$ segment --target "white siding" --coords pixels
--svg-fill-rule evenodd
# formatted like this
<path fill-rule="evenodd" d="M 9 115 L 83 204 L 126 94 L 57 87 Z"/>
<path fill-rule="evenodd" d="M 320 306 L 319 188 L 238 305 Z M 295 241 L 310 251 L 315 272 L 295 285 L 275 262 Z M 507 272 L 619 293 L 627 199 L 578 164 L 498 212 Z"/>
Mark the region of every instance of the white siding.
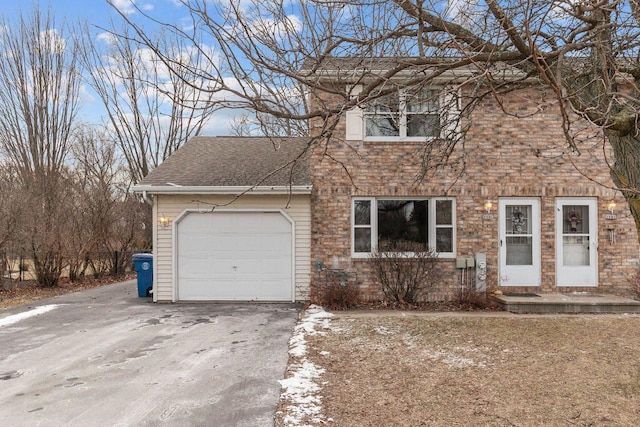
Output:
<path fill-rule="evenodd" d="M 154 241 L 154 301 L 163 302 L 170 302 L 174 300 L 173 251 L 173 224 L 167 227 L 159 226 L 158 217 L 162 215 L 168 217 L 172 221 L 186 210 L 201 209 L 205 210 L 217 205 L 222 209 L 282 209 L 295 222 L 295 299 L 299 301 L 308 299 L 309 295 L 311 262 L 310 257 L 311 226 L 310 201 L 310 195 L 244 195 L 234 201 L 232 196 L 214 195 L 154 195 L 154 222 L 155 226 Z"/>

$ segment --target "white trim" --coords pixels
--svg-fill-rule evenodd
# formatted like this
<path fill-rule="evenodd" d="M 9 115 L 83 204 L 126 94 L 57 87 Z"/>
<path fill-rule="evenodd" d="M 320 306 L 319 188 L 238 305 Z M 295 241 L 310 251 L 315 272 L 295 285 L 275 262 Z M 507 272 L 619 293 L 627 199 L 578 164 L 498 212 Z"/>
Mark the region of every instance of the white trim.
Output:
<path fill-rule="evenodd" d="M 375 197 L 352 197 L 350 209 L 351 211 L 350 227 L 351 241 L 351 258 L 366 258 L 370 257 L 371 252 L 355 252 L 355 231 L 356 227 L 355 220 L 355 201 L 368 201 L 370 204 L 370 223 L 368 227 L 362 225 L 357 228 L 369 228 L 371 231 L 371 243 L 370 241 L 372 252 L 373 250 L 373 246 L 374 232 L 377 228 L 377 224 L 373 224 L 377 221 L 377 215 L 372 215 L 375 208 Z"/>
<path fill-rule="evenodd" d="M 272 186 L 190 186 L 168 185 L 137 185 L 133 187 L 133 191 L 137 193 L 160 194 L 166 195 L 171 194 L 240 194 L 244 193 L 253 194 L 274 194 L 278 195 L 287 194 L 311 194 L 312 185 Z"/>
<path fill-rule="evenodd" d="M 153 272 L 152 289 L 152 300 L 154 303 L 158 301 L 158 269 L 159 259 L 157 250 L 158 246 L 158 229 L 159 225 L 158 216 L 158 201 L 156 196 L 150 196 L 154 198 L 152 206 L 152 243 L 153 247 L 154 259 L 152 271 Z"/>
<path fill-rule="evenodd" d="M 296 266 L 296 238 L 295 221 L 282 209 L 239 208 L 241 209 L 218 208 L 214 209 L 185 209 L 175 218 L 172 224 L 172 261 L 173 279 L 172 302 L 178 302 L 178 243 L 178 230 L 179 224 L 187 215 L 195 213 L 200 214 L 231 213 L 278 213 L 284 217 L 291 225 L 291 281 L 290 286 L 291 302 L 295 302 Z"/>
<path fill-rule="evenodd" d="M 369 258 L 374 251 L 377 250 L 377 231 L 378 227 L 377 218 L 377 200 L 419 200 L 428 201 L 428 230 L 429 239 L 428 244 L 430 248 L 436 248 L 436 202 L 444 200 L 452 201 L 452 252 L 437 252 L 439 258 L 448 259 L 456 257 L 457 250 L 456 199 L 452 197 L 431 197 L 403 196 L 399 197 L 391 196 L 363 197 L 356 196 L 351 198 L 351 218 L 350 223 L 351 245 L 351 258 L 362 259 Z M 355 222 L 355 201 L 370 201 L 370 208 L 371 252 L 355 252 L 355 231 L 356 227 Z M 439 228 L 449 228 L 441 225 Z M 358 228 L 368 228 L 363 225 Z"/>
<path fill-rule="evenodd" d="M 598 265 L 598 199 L 594 197 L 557 197 L 555 200 L 556 214 L 555 220 L 556 246 L 556 287 L 560 288 L 575 287 L 598 287 L 599 270 Z M 564 262 L 563 229 L 564 220 L 562 206 L 573 204 L 588 207 L 589 217 L 589 266 L 574 266 L 562 267 L 569 269 L 574 269 L 574 273 L 569 278 L 570 282 L 561 283 L 564 277 L 561 277 L 560 270 Z M 590 276 L 587 280 L 583 279 L 586 275 Z M 571 280 L 578 280 L 572 283 Z M 593 282 L 588 282 L 590 278 Z"/>
<path fill-rule="evenodd" d="M 499 286 L 541 286 L 541 199 L 538 197 L 501 197 L 498 201 L 498 237 L 499 241 L 498 250 L 498 261 Z M 507 267 L 506 262 L 506 239 L 505 206 L 514 204 L 519 205 L 530 205 L 532 213 L 530 218 L 532 229 L 531 228 L 532 244 L 532 264 L 523 266 Z M 519 282 L 516 278 L 515 283 L 508 283 L 509 278 L 505 271 L 509 268 L 519 268 L 521 276 L 527 273 L 527 282 Z M 522 272 L 527 267 L 529 271 Z"/>

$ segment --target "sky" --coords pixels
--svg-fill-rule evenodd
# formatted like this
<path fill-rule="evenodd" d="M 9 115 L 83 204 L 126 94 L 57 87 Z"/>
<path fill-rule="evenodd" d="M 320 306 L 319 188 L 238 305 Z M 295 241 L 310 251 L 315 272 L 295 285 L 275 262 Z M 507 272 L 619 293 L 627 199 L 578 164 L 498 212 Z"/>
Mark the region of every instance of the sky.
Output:
<path fill-rule="evenodd" d="M 0 0 L 0 13 L 6 20 L 10 21 L 21 13 L 28 17 L 34 4 L 45 10 L 49 8 L 53 11 L 57 23 L 65 21 L 71 24 L 77 21 L 82 21 L 101 28 L 110 28 L 110 21 L 120 22 L 121 18 L 106 0 Z M 144 22 L 146 29 L 151 23 L 141 15 L 132 4 L 163 22 L 176 23 L 182 18 L 188 16 L 188 12 L 179 0 L 110 0 L 113 4 L 135 22 Z M 78 119 L 88 123 L 100 123 L 104 115 L 104 110 L 99 99 L 91 95 L 92 90 L 85 85 Z M 230 112 L 217 112 L 202 133 L 208 135 L 225 135 L 229 133 L 228 127 L 231 120 Z M 100 43 L 100 39 L 95 42 Z"/>

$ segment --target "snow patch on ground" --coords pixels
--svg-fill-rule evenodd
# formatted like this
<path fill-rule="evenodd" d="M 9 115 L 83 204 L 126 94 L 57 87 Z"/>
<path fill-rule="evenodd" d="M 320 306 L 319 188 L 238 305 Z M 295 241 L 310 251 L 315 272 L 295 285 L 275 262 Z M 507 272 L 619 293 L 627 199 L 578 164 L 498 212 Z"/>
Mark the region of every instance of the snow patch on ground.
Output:
<path fill-rule="evenodd" d="M 12 325 L 13 324 L 28 318 L 42 314 L 52 310 L 60 306 L 59 304 L 52 304 L 50 305 L 44 305 L 25 312 L 13 315 L 0 319 L 0 327 Z"/>
<path fill-rule="evenodd" d="M 333 315 L 325 311 L 322 307 L 311 305 L 305 312 L 295 329 L 293 336 L 290 341 L 290 348 L 289 352 L 291 359 L 289 377 L 280 381 L 282 387 L 281 400 L 286 402 L 283 421 L 285 426 L 295 426 L 306 425 L 310 421 L 316 424 L 322 423 L 322 412 L 321 401 L 322 397 L 318 394 L 321 389 L 317 381 L 324 372 L 323 368 L 317 366 L 307 359 L 307 345 L 306 336 L 324 335 L 330 327 L 330 319 Z"/>
<path fill-rule="evenodd" d="M 397 330 L 393 330 L 383 326 L 378 326 L 374 328 L 374 330 L 375 332 L 380 335 L 394 335 L 398 333 L 398 331 Z"/>
<path fill-rule="evenodd" d="M 473 358 L 460 354 L 461 353 L 476 353 L 476 358 L 485 358 L 485 356 L 476 349 L 472 348 L 456 347 L 451 350 L 447 350 L 425 351 L 424 353 L 427 357 L 435 362 L 439 362 L 453 368 L 477 367 L 482 368 L 488 367 L 486 361 L 481 360 L 479 361 Z"/>

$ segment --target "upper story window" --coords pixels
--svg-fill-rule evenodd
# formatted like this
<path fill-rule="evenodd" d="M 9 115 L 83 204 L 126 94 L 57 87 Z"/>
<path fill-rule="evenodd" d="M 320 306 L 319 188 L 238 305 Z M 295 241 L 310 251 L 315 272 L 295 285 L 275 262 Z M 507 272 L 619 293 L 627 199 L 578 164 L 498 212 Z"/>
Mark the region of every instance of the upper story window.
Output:
<path fill-rule="evenodd" d="M 423 137 L 439 137 L 440 130 L 439 92 L 434 90 L 420 89 L 404 89 L 377 98 L 368 103 L 363 110 L 365 137 L 396 137 L 400 138 Z"/>
<path fill-rule="evenodd" d="M 352 200 L 352 253 L 354 257 L 366 257 L 379 248 L 395 247 L 404 242 L 410 242 L 425 249 L 434 248 L 440 257 L 455 257 L 455 200 L 446 198 L 370 198 L 359 197 Z"/>
<path fill-rule="evenodd" d="M 429 88 L 400 88 L 396 90 L 372 99 L 358 107 L 353 108 L 346 113 L 346 140 L 399 141 L 417 141 L 434 138 L 453 139 L 458 133 L 458 127 L 460 111 L 458 90 L 451 87 Z M 361 84 L 349 88 L 351 96 L 357 96 L 362 88 Z"/>

